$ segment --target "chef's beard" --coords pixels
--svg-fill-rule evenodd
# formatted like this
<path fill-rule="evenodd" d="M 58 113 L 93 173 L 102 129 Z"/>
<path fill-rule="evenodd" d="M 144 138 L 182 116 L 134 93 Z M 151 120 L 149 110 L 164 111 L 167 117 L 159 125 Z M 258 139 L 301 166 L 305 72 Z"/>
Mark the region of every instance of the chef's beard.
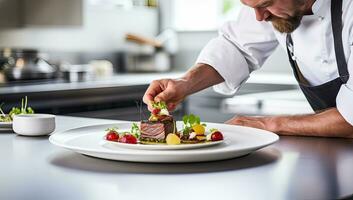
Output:
<path fill-rule="evenodd" d="M 305 5 L 306 0 L 293 0 L 294 6 L 291 17 L 285 18 L 281 18 L 277 16 L 273 15 L 269 16 L 266 20 L 267 21 L 271 21 L 275 29 L 282 33 L 291 33 L 298 28 L 304 15 L 303 5 L 304 7 Z"/>
<path fill-rule="evenodd" d="M 286 19 L 278 17 L 273 15 L 269 17 L 266 21 L 271 21 L 275 29 L 282 33 L 291 33 L 296 29 L 298 28 L 301 22 L 303 15 L 297 14 L 296 16 L 292 17 Z"/>

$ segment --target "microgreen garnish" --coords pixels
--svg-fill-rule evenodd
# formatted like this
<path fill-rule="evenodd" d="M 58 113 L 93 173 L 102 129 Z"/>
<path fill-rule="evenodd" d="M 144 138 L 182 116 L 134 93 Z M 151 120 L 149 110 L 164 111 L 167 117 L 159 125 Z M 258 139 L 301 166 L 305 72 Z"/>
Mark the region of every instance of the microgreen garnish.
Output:
<path fill-rule="evenodd" d="M 1 103 L 0 108 L 1 115 L 4 117 L 7 115 L 3 112 L 2 107 L 4 104 L 5 103 Z"/>
<path fill-rule="evenodd" d="M 3 112 L 2 107 L 4 104 L 3 102 L 0 106 L 0 110 L 1 114 L 0 117 L 0 122 L 10 122 L 13 120 Z"/>
<path fill-rule="evenodd" d="M 185 134 L 189 134 L 192 131 L 192 127 L 195 125 L 200 124 L 203 126 L 206 126 L 206 124 L 201 124 L 200 120 L 200 117 L 192 114 L 188 115 L 186 115 L 183 117 L 183 121 L 184 125 L 183 132 L 184 136 Z"/>
<path fill-rule="evenodd" d="M 211 133 L 218 131 L 218 129 L 212 128 L 210 130 Z"/>
<path fill-rule="evenodd" d="M 5 122 L 11 122 L 13 119 L 14 115 L 23 114 L 33 114 L 34 112 L 34 110 L 30 107 L 27 106 L 28 100 L 26 95 L 24 99 L 23 97 L 21 100 L 21 107 L 13 107 L 7 116 L 1 108 L 2 107 L 4 103 L 3 102 L 0 106 L 0 121 Z"/>
<path fill-rule="evenodd" d="M 27 107 L 27 104 L 28 100 L 26 95 L 24 99 L 23 97 L 21 100 L 21 108 L 15 107 L 14 106 L 10 112 L 9 111 L 9 115 L 12 119 L 14 115 L 23 114 L 33 114 L 34 112 L 34 111 L 31 107 Z"/>
<path fill-rule="evenodd" d="M 152 102 L 152 106 L 153 108 L 162 109 L 167 109 L 167 107 L 166 103 L 161 101 L 162 102 Z"/>
<path fill-rule="evenodd" d="M 116 132 L 117 134 L 118 130 L 117 132 L 118 128 L 119 127 L 111 127 L 113 128 L 108 128 L 104 131 L 109 132 Z"/>
<path fill-rule="evenodd" d="M 138 125 L 136 124 L 138 123 L 133 123 L 131 129 L 131 131 L 130 131 L 132 135 L 133 135 L 137 138 L 139 138 L 141 133 Z"/>

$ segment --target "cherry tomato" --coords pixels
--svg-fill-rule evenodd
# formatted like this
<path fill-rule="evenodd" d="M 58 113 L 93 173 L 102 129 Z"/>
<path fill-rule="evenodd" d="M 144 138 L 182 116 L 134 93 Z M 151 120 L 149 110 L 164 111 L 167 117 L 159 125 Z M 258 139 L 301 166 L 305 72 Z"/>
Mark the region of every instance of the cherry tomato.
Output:
<path fill-rule="evenodd" d="M 155 108 L 152 110 L 152 114 L 154 115 L 158 115 L 160 113 L 161 109 Z"/>
<path fill-rule="evenodd" d="M 123 143 L 132 144 L 137 144 L 137 138 L 134 136 L 130 134 L 127 134 L 123 136 L 119 139 L 119 142 Z"/>
<path fill-rule="evenodd" d="M 218 141 L 223 140 L 223 136 L 221 132 L 217 131 L 216 131 L 212 133 L 211 138 L 212 141 Z"/>
<path fill-rule="evenodd" d="M 108 141 L 118 141 L 119 139 L 119 134 L 118 136 L 117 132 L 113 131 L 111 131 L 107 133 L 106 138 Z"/>

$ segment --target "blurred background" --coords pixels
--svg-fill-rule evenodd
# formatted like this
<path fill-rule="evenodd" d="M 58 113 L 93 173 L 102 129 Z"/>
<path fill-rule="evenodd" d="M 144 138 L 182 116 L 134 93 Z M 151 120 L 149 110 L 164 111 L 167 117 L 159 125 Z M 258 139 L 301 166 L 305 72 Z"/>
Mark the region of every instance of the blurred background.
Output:
<path fill-rule="evenodd" d="M 64 115 L 130 120 L 139 120 L 148 114 L 145 106 L 140 102 L 149 83 L 154 79 L 179 77 L 194 64 L 199 53 L 209 40 L 217 36 L 217 30 L 226 20 L 235 20 L 242 5 L 239 0 L 0 0 L 0 103 L 4 102 L 3 110 L 8 111 L 13 106 L 18 105 L 22 97 L 28 96 L 29 103 L 36 111 Z M 289 114 L 312 112 L 298 88 L 290 68 L 285 51 L 278 48 L 265 64 L 261 70 L 254 72 L 248 81 L 235 96 L 226 96 L 217 94 L 210 88 L 189 97 L 174 113 L 178 119 L 185 113 L 193 113 L 201 116 L 204 121 L 222 122 L 235 115 L 256 115 Z"/>

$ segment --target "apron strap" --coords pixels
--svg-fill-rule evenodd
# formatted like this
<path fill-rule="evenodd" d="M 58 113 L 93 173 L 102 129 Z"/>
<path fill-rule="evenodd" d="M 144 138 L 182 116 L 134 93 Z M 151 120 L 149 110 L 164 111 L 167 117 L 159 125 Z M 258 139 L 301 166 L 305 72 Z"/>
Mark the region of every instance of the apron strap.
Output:
<path fill-rule="evenodd" d="M 334 42 L 335 53 L 339 76 L 343 83 L 347 82 L 349 78 L 349 74 L 343 46 L 342 37 L 342 0 L 332 0 L 331 5 L 331 20 Z M 302 74 L 294 57 L 294 53 L 293 42 L 291 34 L 287 34 L 286 40 L 287 52 L 289 59 L 289 61 L 294 71 L 296 77 L 299 82 L 305 85 L 309 83 Z"/>
<path fill-rule="evenodd" d="M 309 82 L 306 79 L 302 74 L 299 68 L 294 55 L 294 46 L 292 38 L 290 33 L 288 33 L 286 37 L 287 54 L 288 54 L 290 64 L 293 70 L 295 77 L 300 84 L 309 86 Z"/>
<path fill-rule="evenodd" d="M 347 82 L 349 78 L 349 74 L 347 66 L 346 58 L 344 52 L 343 44 L 342 39 L 342 29 L 343 25 L 342 20 L 342 1 L 344 0 L 336 0 L 335 2 L 331 2 L 331 17 L 333 34 L 335 51 L 337 66 L 338 64 L 338 69 L 340 77 L 343 83 Z"/>

